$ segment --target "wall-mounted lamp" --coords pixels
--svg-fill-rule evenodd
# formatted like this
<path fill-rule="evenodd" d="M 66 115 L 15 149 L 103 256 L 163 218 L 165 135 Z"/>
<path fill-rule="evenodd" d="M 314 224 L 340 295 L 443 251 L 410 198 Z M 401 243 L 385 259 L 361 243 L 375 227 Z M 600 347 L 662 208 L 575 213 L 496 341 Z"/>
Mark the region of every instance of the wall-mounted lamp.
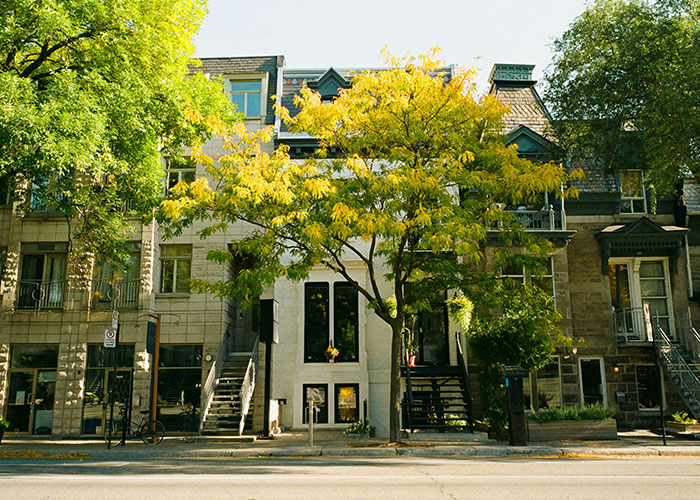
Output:
<path fill-rule="evenodd" d="M 618 373 L 620 372 L 620 368 L 618 364 L 616 363 L 615 363 L 612 368 L 614 373 Z"/>

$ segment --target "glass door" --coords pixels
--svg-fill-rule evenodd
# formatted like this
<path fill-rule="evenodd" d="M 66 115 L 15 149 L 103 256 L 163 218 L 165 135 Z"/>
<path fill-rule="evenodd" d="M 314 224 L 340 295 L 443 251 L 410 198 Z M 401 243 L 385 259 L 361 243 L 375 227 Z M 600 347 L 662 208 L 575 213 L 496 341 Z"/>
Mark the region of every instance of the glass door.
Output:
<path fill-rule="evenodd" d="M 446 308 L 444 303 L 433 303 L 431 311 L 424 311 L 420 313 L 418 338 L 419 344 L 418 361 L 421 364 L 436 365 L 447 365 L 449 361 L 448 354 L 447 331 L 447 315 Z"/>
<path fill-rule="evenodd" d="M 33 398 L 34 382 L 34 371 L 12 371 L 10 375 L 9 394 L 9 398 L 6 417 L 10 424 L 8 431 L 13 432 L 21 432 L 28 433 L 30 430 Z"/>

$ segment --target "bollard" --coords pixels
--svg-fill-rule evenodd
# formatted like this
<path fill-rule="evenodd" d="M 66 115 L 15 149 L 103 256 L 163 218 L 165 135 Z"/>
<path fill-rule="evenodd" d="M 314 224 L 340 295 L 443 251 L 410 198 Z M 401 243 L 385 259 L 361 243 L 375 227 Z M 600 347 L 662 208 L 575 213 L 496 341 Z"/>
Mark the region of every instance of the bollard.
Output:
<path fill-rule="evenodd" d="M 314 435 L 314 414 L 315 416 L 314 400 L 310 399 L 308 402 L 308 407 L 309 415 L 308 413 L 309 431 L 309 446 L 312 447 L 314 446 L 313 441 Z"/>

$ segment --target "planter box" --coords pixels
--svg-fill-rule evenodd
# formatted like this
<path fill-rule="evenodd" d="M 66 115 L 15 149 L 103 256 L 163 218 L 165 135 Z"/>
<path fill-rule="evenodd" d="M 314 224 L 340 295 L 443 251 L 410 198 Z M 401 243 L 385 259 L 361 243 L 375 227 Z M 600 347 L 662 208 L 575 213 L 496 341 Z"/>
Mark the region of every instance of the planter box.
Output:
<path fill-rule="evenodd" d="M 573 420 L 543 423 L 528 422 L 528 441 L 536 442 L 541 441 L 580 440 L 611 440 L 617 438 L 617 429 L 616 420 L 612 419 L 602 421 L 588 420 L 577 421 Z"/>
<path fill-rule="evenodd" d="M 670 422 L 666 422 L 667 429 L 672 431 L 679 432 L 700 432 L 700 424 L 689 424 L 672 421 Z"/>
<path fill-rule="evenodd" d="M 368 433 L 364 434 L 350 433 L 351 434 L 346 434 L 347 437 L 351 439 L 368 439 L 370 438 L 370 434 Z"/>

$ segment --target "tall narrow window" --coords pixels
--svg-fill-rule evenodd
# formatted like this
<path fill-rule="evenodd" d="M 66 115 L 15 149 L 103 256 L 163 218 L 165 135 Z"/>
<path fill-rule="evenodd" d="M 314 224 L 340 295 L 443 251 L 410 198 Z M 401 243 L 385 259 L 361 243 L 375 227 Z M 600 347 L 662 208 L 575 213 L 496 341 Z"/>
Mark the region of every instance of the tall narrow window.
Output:
<path fill-rule="evenodd" d="M 304 384 L 302 388 L 303 398 L 302 406 L 303 410 L 302 419 L 302 423 L 308 423 L 309 409 L 309 400 L 313 400 L 315 409 L 315 423 L 328 423 L 328 384 Z"/>
<path fill-rule="evenodd" d="M 325 362 L 324 352 L 329 344 L 329 287 L 328 283 L 305 283 L 305 335 L 304 358 L 306 362 Z"/>
<path fill-rule="evenodd" d="M 262 82 L 259 80 L 232 80 L 230 86 L 231 101 L 236 105 L 239 112 L 243 113 L 246 118 L 261 116 L 261 102 Z"/>
<path fill-rule="evenodd" d="M 335 423 L 345 423 L 354 422 L 359 420 L 359 384 L 335 384 Z"/>
<path fill-rule="evenodd" d="M 333 332 L 334 342 L 334 346 L 340 351 L 336 361 L 358 361 L 358 295 L 357 290 L 348 283 L 334 283 L 334 328 Z"/>
<path fill-rule="evenodd" d="M 30 243 L 22 245 L 21 273 L 18 289 L 18 309 L 60 309 L 63 305 L 63 299 L 66 282 L 65 277 L 66 257 L 67 245 L 63 243 Z"/>
<path fill-rule="evenodd" d="M 619 175 L 621 194 L 621 201 L 620 212 L 632 214 L 642 213 L 646 213 L 645 190 L 644 192 L 643 174 L 641 170 L 620 170 Z"/>
<path fill-rule="evenodd" d="M 188 281 L 190 277 L 191 259 L 191 245 L 163 245 L 161 248 L 161 293 L 189 293 L 189 287 Z"/>

